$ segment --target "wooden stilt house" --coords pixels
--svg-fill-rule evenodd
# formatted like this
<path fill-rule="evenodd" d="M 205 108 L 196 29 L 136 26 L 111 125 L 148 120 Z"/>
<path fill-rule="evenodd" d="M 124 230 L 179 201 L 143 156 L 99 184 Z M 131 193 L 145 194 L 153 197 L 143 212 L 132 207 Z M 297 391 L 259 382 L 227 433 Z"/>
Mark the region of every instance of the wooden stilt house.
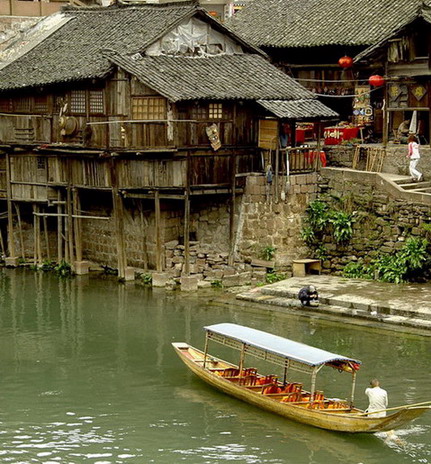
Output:
<path fill-rule="evenodd" d="M 314 95 L 268 62 L 265 54 L 235 35 L 193 2 L 80 9 L 69 8 L 47 19 L 3 55 L 0 73 L 1 196 L 4 204 L 3 214 L 7 219 L 7 256 L 28 258 L 30 249 L 37 264 L 48 258 L 80 263 L 85 259 L 108 263 L 113 254 L 121 278 L 130 264 L 163 270 L 162 242 L 183 236 L 187 271 L 191 210 L 206 202 L 226 202 L 230 211 L 228 246 L 232 253 L 235 197 L 241 192 L 243 175 L 263 170 L 258 144 L 259 119 L 270 117 L 277 120 L 277 110 L 287 103 L 296 110 L 294 117 L 334 117 L 335 113 L 315 99 Z"/>

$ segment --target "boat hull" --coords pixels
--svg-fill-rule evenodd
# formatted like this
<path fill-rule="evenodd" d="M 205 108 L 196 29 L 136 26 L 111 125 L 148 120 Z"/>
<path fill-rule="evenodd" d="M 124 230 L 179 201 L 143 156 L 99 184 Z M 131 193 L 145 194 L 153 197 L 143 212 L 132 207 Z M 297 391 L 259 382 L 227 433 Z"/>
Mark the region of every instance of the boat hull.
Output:
<path fill-rule="evenodd" d="M 190 345 L 183 343 L 172 343 L 173 347 L 181 359 L 189 369 L 201 379 L 213 387 L 229 395 L 253 405 L 284 417 L 288 419 L 324 429 L 334 431 L 356 433 L 370 433 L 393 430 L 411 421 L 427 411 L 429 407 L 406 408 L 382 418 L 374 418 L 352 413 L 328 412 L 324 410 L 308 409 L 302 406 L 281 402 L 262 394 L 238 385 L 226 379 L 215 374 L 203 366 L 203 353 Z M 217 359 L 217 362 L 223 362 L 228 366 L 232 366 L 228 363 Z M 216 359 L 212 357 L 208 359 Z"/>

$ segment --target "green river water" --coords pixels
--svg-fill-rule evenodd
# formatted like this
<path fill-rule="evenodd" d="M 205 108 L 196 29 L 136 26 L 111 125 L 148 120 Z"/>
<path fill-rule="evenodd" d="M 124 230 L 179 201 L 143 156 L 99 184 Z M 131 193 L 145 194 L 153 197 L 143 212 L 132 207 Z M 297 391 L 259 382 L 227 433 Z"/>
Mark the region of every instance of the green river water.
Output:
<path fill-rule="evenodd" d="M 188 372 L 171 347 L 172 341 L 186 341 L 202 349 L 204 337 L 202 326 L 220 322 L 236 322 L 362 360 L 363 364 L 358 376 L 356 405 L 365 408 L 367 404 L 364 392 L 370 378 L 377 376 L 389 393 L 390 406 L 431 400 L 431 338 L 279 313 L 219 301 L 222 292 L 214 290 L 193 295 L 147 289 L 134 284 L 122 285 L 112 278 L 78 278 L 62 280 L 53 275 L 30 271 L 2 269 L 0 275 L 0 463 L 92 463 L 96 464 L 131 463 L 282 463 L 303 464 L 337 463 L 370 464 L 431 463 L 431 411 L 389 439 L 384 435 L 351 435 L 329 432 L 291 422 L 253 407 L 215 391 Z M 347 397 L 350 385 L 350 376 L 328 368 L 318 377 L 318 387 L 331 396 Z M 228 353 L 214 345 L 216 354 L 228 357 Z M 250 360 L 248 364 L 261 368 L 261 363 Z"/>

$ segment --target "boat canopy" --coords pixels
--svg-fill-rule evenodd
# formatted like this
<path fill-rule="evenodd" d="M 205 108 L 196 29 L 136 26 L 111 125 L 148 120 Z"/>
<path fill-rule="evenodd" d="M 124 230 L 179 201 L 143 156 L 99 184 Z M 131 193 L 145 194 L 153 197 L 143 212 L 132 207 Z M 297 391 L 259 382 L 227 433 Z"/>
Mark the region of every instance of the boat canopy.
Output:
<path fill-rule="evenodd" d="M 346 370 L 342 366 L 349 366 L 349 369 L 357 370 L 361 362 L 357 360 L 336 354 L 275 335 L 251 328 L 231 323 L 222 323 L 204 327 L 208 334 L 210 339 L 213 338 L 212 334 L 216 334 L 228 339 L 234 340 L 244 345 L 255 348 L 264 352 L 302 364 L 312 367 L 327 365 L 342 370 Z M 215 341 L 223 342 L 220 339 Z"/>

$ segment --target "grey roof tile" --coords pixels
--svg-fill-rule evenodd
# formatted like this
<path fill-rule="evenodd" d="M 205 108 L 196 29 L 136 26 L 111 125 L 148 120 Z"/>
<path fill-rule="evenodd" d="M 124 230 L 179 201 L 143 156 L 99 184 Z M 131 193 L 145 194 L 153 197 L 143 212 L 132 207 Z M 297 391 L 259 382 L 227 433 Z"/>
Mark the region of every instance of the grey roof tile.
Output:
<path fill-rule="evenodd" d="M 365 0 L 253 0 L 248 4 L 227 24 L 235 31 L 246 39 L 258 46 L 291 48 L 302 47 L 312 47 L 328 45 L 365 46 L 378 42 L 393 31 L 410 22 L 421 13 L 422 6 L 431 3 L 429 0 Z"/>

